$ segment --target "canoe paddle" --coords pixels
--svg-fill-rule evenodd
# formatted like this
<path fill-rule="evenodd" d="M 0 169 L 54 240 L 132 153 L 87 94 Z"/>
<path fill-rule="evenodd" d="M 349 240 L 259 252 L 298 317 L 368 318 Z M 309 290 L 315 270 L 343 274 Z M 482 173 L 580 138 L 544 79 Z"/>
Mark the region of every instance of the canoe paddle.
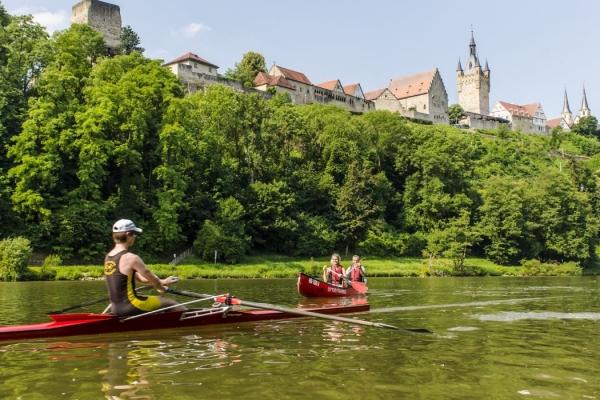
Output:
<path fill-rule="evenodd" d="M 358 325 L 363 325 L 380 328 L 392 329 L 414 334 L 432 334 L 433 332 L 422 328 L 416 329 L 402 328 L 391 325 L 337 316 L 324 314 L 302 310 L 278 306 L 270 304 L 245 301 L 235 298 L 228 298 L 231 305 L 243 305 L 255 308 L 270 310 L 316 318 L 326 319 Z M 207 298 L 213 296 L 186 291 L 171 289 L 169 293 L 190 297 L 201 298 Z M 225 297 L 221 298 L 224 302 Z"/>
<path fill-rule="evenodd" d="M 103 298 L 72 306 L 60 310 L 48 312 L 45 314 L 49 315 L 56 314 L 60 314 L 76 309 L 81 308 L 92 305 L 106 302 L 110 300 L 108 296 Z M 145 291 L 153 288 L 153 286 L 149 285 L 148 286 L 144 286 L 136 289 L 137 292 Z"/>

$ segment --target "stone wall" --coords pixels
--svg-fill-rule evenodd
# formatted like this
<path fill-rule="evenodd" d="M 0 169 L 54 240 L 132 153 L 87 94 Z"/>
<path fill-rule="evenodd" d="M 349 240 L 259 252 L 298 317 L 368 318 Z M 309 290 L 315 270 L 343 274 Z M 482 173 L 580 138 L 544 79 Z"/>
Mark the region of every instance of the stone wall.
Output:
<path fill-rule="evenodd" d="M 194 72 L 192 70 L 192 66 L 184 64 L 177 64 L 169 66 L 169 67 L 179 78 L 186 91 L 193 94 L 199 90 L 203 91 L 210 85 L 220 84 L 225 86 L 232 87 L 235 91 L 247 93 L 256 93 L 266 99 L 273 98 L 270 93 L 246 87 L 239 81 L 227 79 L 212 75 Z"/>
<path fill-rule="evenodd" d="M 119 6 L 96 0 L 83 0 L 72 7 L 71 23 L 87 24 L 102 34 L 107 46 L 112 49 L 117 48 L 120 44 L 120 36 L 122 24 Z"/>

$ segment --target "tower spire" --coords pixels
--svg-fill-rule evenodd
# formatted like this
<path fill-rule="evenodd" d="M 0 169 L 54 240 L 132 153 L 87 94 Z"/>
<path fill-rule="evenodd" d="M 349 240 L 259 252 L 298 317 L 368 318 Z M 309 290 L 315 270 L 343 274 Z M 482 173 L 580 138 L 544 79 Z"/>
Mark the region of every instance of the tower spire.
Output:
<path fill-rule="evenodd" d="M 564 95 L 564 99 L 563 114 L 566 113 L 572 114 L 571 113 L 571 112 L 569 104 L 567 94 L 566 89 L 565 87 Z"/>
<path fill-rule="evenodd" d="M 471 29 L 471 38 L 469 48 L 470 46 L 470 55 L 475 56 L 476 56 L 476 45 L 474 39 L 473 29 Z"/>
<path fill-rule="evenodd" d="M 572 113 L 570 109 L 566 90 L 566 86 L 565 88 L 564 95 L 564 103 L 563 110 L 561 114 L 562 117 L 570 128 L 573 124 L 573 118 Z"/>
<path fill-rule="evenodd" d="M 585 86 L 583 86 L 583 91 L 582 104 L 581 108 L 580 113 L 582 116 L 589 116 L 591 111 L 588 106 L 586 93 L 585 90 Z"/>

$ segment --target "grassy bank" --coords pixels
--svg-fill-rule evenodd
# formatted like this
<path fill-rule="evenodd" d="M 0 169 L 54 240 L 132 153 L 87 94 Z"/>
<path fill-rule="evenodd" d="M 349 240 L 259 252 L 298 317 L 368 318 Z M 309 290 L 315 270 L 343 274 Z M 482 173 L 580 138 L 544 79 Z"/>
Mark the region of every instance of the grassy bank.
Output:
<path fill-rule="evenodd" d="M 432 269 L 428 267 L 427 260 L 420 258 L 394 258 L 390 259 L 372 258 L 363 258 L 363 264 L 367 270 L 367 276 L 372 277 L 485 276 L 575 276 L 584 274 L 597 275 L 600 271 L 596 270 L 584 270 L 572 262 L 556 265 L 530 261 L 521 266 L 506 267 L 495 264 L 485 259 L 471 258 L 466 260 L 462 271 L 455 271 L 450 260 L 437 260 Z M 172 275 L 177 276 L 181 279 L 273 278 L 294 278 L 301 271 L 313 276 L 321 276 L 323 265 L 329 265 L 329 258 L 323 258 L 304 260 L 282 256 L 264 256 L 248 257 L 243 264 L 229 265 L 209 263 L 192 257 L 176 266 L 165 264 L 153 264 L 148 267 L 159 276 L 164 277 Z M 103 267 L 98 265 L 83 266 L 29 267 L 31 280 L 72 280 L 101 279 L 103 275 Z M 342 265 L 348 267 L 348 260 L 343 256 Z"/>

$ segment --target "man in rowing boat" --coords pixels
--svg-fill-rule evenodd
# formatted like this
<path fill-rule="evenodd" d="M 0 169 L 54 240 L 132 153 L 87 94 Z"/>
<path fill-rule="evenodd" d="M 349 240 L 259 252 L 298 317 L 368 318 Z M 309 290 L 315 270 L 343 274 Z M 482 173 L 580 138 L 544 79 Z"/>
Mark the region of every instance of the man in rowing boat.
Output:
<path fill-rule="evenodd" d="M 132 220 L 122 219 L 114 223 L 112 236 L 115 244 L 114 248 L 106 255 L 104 263 L 104 273 L 111 303 L 112 313 L 121 316 L 130 316 L 137 315 L 167 307 L 174 306 L 171 310 L 186 311 L 185 307 L 179 306 L 177 302 L 171 298 L 159 296 L 138 296 L 135 290 L 135 282 L 150 284 L 160 293 L 168 292 L 168 285 L 176 282 L 177 278 L 172 276 L 163 280 L 159 279 L 155 274 L 150 271 L 140 257 L 127 251 L 135 242 L 137 235 L 142 232 L 141 228 L 136 227 Z"/>
<path fill-rule="evenodd" d="M 333 253 L 331 259 L 331 267 L 323 266 L 323 273 L 324 281 L 328 283 L 340 286 L 347 287 L 347 280 L 343 278 L 345 278 L 345 272 L 344 268 L 340 264 L 340 257 L 338 253 Z"/>
<path fill-rule="evenodd" d="M 358 281 L 359 282 L 366 282 L 366 271 L 364 267 L 360 263 L 360 258 L 358 255 L 354 255 L 352 259 L 352 265 L 347 269 L 346 273 L 346 277 L 352 282 Z"/>

